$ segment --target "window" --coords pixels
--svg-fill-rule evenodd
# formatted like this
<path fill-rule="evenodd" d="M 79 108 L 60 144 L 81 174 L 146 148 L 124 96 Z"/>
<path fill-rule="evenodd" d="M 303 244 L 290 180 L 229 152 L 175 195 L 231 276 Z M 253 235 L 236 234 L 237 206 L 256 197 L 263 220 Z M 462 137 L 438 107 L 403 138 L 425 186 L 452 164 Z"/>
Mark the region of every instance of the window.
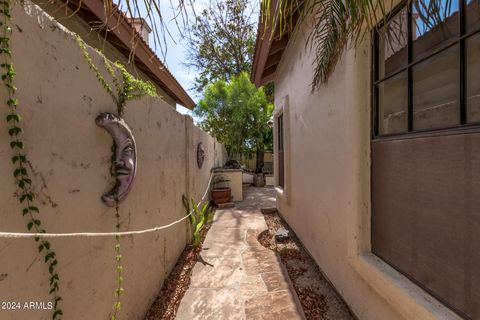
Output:
<path fill-rule="evenodd" d="M 480 249 L 480 229 L 478 209 L 480 197 L 473 197 L 479 192 L 480 180 L 480 152 L 474 147 L 480 145 L 480 0 L 408 0 L 394 10 L 392 14 L 373 31 L 374 41 L 372 84 L 373 94 L 373 132 L 371 144 L 371 234 L 371 252 L 465 319 L 480 319 Z M 434 130 L 436 134 L 415 134 Z M 387 136 L 396 136 L 388 139 L 378 139 Z M 471 127 L 475 130 L 458 130 Z"/>
<path fill-rule="evenodd" d="M 277 123 L 278 145 L 278 185 L 283 188 L 285 187 L 285 178 L 284 147 L 284 131 L 283 114 L 282 114 L 277 117 Z"/>
<path fill-rule="evenodd" d="M 394 11 L 389 19 L 377 27 L 374 34 L 374 79 L 373 83 L 374 109 L 373 137 L 405 134 L 416 132 L 462 127 L 480 124 L 480 23 L 479 4 L 477 0 L 454 0 L 450 1 L 428 0 L 414 0 L 405 2 Z"/>

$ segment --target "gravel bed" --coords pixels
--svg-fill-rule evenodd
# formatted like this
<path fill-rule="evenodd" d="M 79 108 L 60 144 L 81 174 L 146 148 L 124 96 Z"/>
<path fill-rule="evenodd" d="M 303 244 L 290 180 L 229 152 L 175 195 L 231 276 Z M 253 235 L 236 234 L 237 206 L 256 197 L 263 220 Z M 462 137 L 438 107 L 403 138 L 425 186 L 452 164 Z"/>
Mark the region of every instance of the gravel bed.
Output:
<path fill-rule="evenodd" d="M 313 319 L 318 320 L 328 319 L 343 320 L 357 319 L 356 318 L 328 280 L 325 277 L 315 262 L 304 248 L 299 239 L 286 223 L 276 212 L 264 214 L 268 229 L 259 234 L 258 241 L 265 247 L 277 252 L 288 274 L 299 299 L 307 320 Z M 275 241 L 275 233 L 279 228 L 284 228 L 289 231 L 289 238 L 282 242 Z"/>

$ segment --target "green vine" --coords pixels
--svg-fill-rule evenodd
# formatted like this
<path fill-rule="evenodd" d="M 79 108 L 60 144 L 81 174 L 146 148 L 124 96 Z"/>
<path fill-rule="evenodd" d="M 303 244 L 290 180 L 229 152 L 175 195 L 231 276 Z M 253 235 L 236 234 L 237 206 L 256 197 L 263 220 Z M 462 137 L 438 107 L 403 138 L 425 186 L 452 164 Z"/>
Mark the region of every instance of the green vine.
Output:
<path fill-rule="evenodd" d="M 120 251 L 121 247 L 120 242 L 120 236 L 117 235 L 115 238 L 115 253 L 117 280 L 117 287 L 115 293 L 116 300 L 114 304 L 114 312 L 110 320 L 118 320 L 118 313 L 121 308 L 120 296 L 123 294 L 124 290 L 122 287 L 123 277 L 122 278 L 123 267 L 121 262 L 122 260 L 122 256 Z M 120 217 L 118 204 L 115 209 L 116 211 L 115 215 L 117 232 L 120 232 Z"/>
<path fill-rule="evenodd" d="M 157 97 L 156 88 L 151 82 L 138 79 L 128 72 L 124 65 L 118 61 L 114 63 L 110 62 L 101 52 L 95 49 L 98 54 L 103 58 L 104 66 L 110 76 L 115 87 L 115 92 L 95 65 L 88 52 L 85 42 L 77 35 L 77 42 L 81 49 L 84 57 L 90 69 L 94 72 L 97 79 L 111 97 L 117 107 L 118 116 L 123 117 L 127 101 L 140 99 L 145 96 Z M 117 73 L 119 72 L 122 78 L 121 82 Z"/>
<path fill-rule="evenodd" d="M 123 117 L 127 102 L 131 100 L 140 99 L 145 96 L 157 97 L 155 86 L 150 82 L 144 81 L 136 78 L 128 72 L 124 66 L 119 62 L 112 63 L 100 52 L 96 50 L 99 55 L 103 58 L 104 66 L 110 76 L 115 88 L 115 92 L 101 73 L 93 61 L 88 52 L 85 42 L 77 35 L 77 42 L 81 49 L 84 57 L 90 69 L 94 72 L 97 79 L 111 97 L 117 107 L 117 113 L 119 117 Z M 117 284 L 115 291 L 115 302 L 113 306 L 113 313 L 110 320 L 118 320 L 118 314 L 121 308 L 121 303 L 120 298 L 124 291 L 122 287 L 123 278 L 122 274 L 123 272 L 121 248 L 120 242 L 121 238 L 118 234 L 115 238 L 115 257 L 116 265 L 115 270 L 117 278 L 116 280 Z M 114 158 L 116 147 L 115 142 L 112 146 L 111 168 L 110 172 L 112 177 L 116 177 L 114 162 Z M 120 222 L 119 205 L 115 207 L 116 230 L 120 233 Z M 122 80 L 119 79 L 118 72 L 120 73 Z"/>
<path fill-rule="evenodd" d="M 16 88 L 14 85 L 15 72 L 13 66 L 10 46 L 11 24 L 11 4 L 9 0 L 0 0 L 0 26 L 2 33 L 0 40 L 0 54 L 3 59 L 0 65 L 2 69 L 1 78 L 7 92 L 8 98 L 6 102 L 9 109 L 9 113 L 6 117 L 7 124 L 9 125 L 10 146 L 14 154 L 12 161 L 14 168 L 13 174 L 15 179 L 15 183 L 18 187 L 16 195 L 22 208 L 22 216 L 27 217 L 27 230 L 39 233 L 46 233 L 39 218 L 39 209 L 35 205 L 35 195 L 32 189 L 32 182 L 29 171 L 27 167 L 28 160 L 24 150 L 25 145 L 21 138 L 24 131 L 20 125 L 21 121 L 21 117 L 18 111 L 19 100 L 15 97 Z M 53 298 L 53 307 L 52 320 L 61 319 L 63 312 L 59 307 L 59 303 L 62 299 L 59 293 L 59 283 L 60 279 L 56 270 L 58 263 L 55 252 L 52 248 L 50 242 L 39 237 L 34 237 L 35 241 L 39 244 L 38 249 L 39 253 L 44 251 L 44 261 L 48 266 L 50 285 L 49 293 Z"/>

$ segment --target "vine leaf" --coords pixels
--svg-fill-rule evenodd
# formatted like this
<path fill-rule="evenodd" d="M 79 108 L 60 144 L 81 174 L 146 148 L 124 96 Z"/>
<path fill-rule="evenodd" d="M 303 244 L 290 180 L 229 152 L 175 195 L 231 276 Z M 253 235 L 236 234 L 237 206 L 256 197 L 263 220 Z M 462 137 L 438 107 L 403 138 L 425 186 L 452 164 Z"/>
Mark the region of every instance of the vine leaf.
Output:
<path fill-rule="evenodd" d="M 56 310 L 53 314 L 52 318 L 55 319 L 56 319 L 57 316 L 62 315 L 63 315 L 63 313 L 61 309 L 57 309 L 59 310 Z"/>
<path fill-rule="evenodd" d="M 7 115 L 7 117 L 6 118 L 8 123 L 9 121 L 13 120 L 17 122 L 20 122 L 21 120 L 21 118 L 19 114 L 14 113 Z"/>

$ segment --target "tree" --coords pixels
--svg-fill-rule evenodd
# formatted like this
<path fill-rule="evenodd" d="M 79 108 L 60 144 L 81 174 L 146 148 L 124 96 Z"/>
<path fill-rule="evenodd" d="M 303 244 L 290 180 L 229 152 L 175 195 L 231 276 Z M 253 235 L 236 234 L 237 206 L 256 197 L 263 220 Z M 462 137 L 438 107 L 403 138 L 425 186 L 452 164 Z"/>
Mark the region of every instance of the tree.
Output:
<path fill-rule="evenodd" d="M 211 0 L 210 6 L 197 17 L 194 8 L 196 0 L 171 0 L 167 1 L 147 0 L 102 0 L 106 16 L 110 16 L 119 8 L 126 11 L 129 17 L 143 17 L 153 28 L 155 48 L 164 53 L 166 46 L 166 38 L 172 28 L 176 28 L 183 34 L 184 29 L 192 29 L 188 40 L 190 61 L 186 65 L 198 69 L 201 74 L 197 78 L 195 87 L 200 91 L 211 81 L 219 79 L 229 80 L 232 75 L 239 74 L 238 70 L 249 71 L 255 40 L 255 26 L 250 19 L 255 10 L 248 8 L 250 1 L 242 0 Z M 313 64 L 314 74 L 312 81 L 312 91 L 327 82 L 337 63 L 349 44 L 355 47 L 376 24 L 387 18 L 389 14 L 385 9 L 389 2 L 382 0 L 260 0 L 262 14 L 261 18 L 265 25 L 279 26 L 279 32 L 273 35 L 277 37 L 293 32 L 292 28 L 295 20 L 299 24 L 307 20 L 313 25 L 305 48 L 314 54 Z M 457 1 L 445 0 L 407 0 L 418 11 L 420 21 L 426 25 L 443 24 L 445 12 L 449 12 L 458 6 Z M 165 10 L 172 10 L 176 26 L 172 27 L 164 18 Z M 106 24 L 100 24 L 97 30 L 112 32 L 117 28 L 108 29 Z M 189 27 L 189 19 L 192 15 L 196 16 L 193 27 Z M 257 1 L 252 1 L 252 6 L 256 5 Z M 273 34 L 266 34 L 262 36 L 269 37 Z M 66 18 L 75 16 L 69 14 Z M 275 27 L 271 32 L 277 32 Z M 137 43 L 133 37 L 132 42 Z M 293 18 L 298 15 L 298 20 Z"/>
<path fill-rule="evenodd" d="M 208 8 L 203 10 L 196 18 L 190 29 L 190 33 L 187 37 L 187 59 L 186 66 L 200 72 L 195 79 L 194 88 L 199 92 L 203 91 L 206 85 L 217 80 L 224 80 L 228 82 L 232 77 L 250 69 L 254 50 L 256 25 L 251 18 L 254 11 L 249 5 L 249 1 L 233 0 L 210 0 Z"/>
<path fill-rule="evenodd" d="M 223 80 L 218 80 L 207 86 L 202 99 L 194 110 L 194 114 L 202 119 L 200 126 L 225 145 L 229 156 L 240 155 L 248 155 L 256 151 L 257 158 L 262 160 L 257 162 L 256 172 L 260 172 L 263 162 L 263 154 L 266 147 L 271 147 L 272 139 L 271 129 L 268 125 L 273 109 L 273 104 L 269 103 L 263 88 L 257 89 L 254 84 L 250 81 L 249 76 L 245 71 L 237 76 L 233 76 L 230 82 Z"/>

